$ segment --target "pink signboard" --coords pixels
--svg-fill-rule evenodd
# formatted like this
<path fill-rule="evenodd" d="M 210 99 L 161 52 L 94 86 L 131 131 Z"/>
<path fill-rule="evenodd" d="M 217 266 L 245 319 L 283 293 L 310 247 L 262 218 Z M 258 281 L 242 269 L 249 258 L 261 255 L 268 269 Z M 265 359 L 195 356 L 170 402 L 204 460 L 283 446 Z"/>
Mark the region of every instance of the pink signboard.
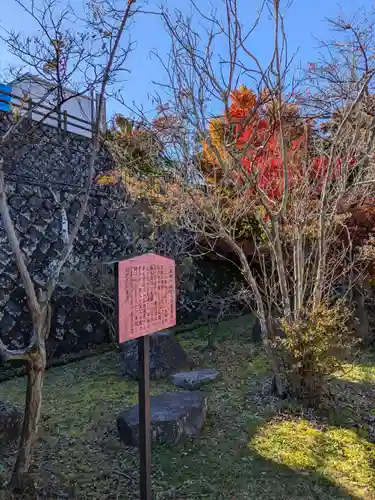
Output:
<path fill-rule="evenodd" d="M 175 262 L 171 259 L 151 253 L 118 262 L 118 316 L 119 339 L 120 343 L 156 332 L 160 330 L 174 326 L 176 322 L 176 296 L 175 273 Z"/>

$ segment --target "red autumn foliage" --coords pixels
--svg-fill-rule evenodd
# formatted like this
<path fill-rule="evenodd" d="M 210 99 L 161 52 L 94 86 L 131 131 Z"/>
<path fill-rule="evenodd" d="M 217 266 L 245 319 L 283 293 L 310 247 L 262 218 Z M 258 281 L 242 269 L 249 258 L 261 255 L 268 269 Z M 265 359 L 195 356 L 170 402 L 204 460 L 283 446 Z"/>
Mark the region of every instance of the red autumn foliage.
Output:
<path fill-rule="evenodd" d="M 255 94 L 244 86 L 231 93 L 231 103 L 227 114 L 221 121 L 223 128 L 232 130 L 235 147 L 242 156 L 241 159 L 242 165 L 247 171 L 255 174 L 257 185 L 273 202 L 282 198 L 284 190 L 284 171 L 282 159 L 280 124 L 270 110 L 270 105 L 262 101 L 262 97 L 257 98 Z M 318 195 L 322 188 L 329 164 L 329 160 L 327 156 L 309 158 L 308 166 L 302 167 L 308 138 L 299 118 L 298 109 L 294 106 L 285 104 L 283 109 L 284 131 L 284 137 L 289 190 L 291 190 L 300 185 L 303 178 L 307 179 L 311 188 L 310 196 Z M 330 168 L 329 180 L 334 181 L 340 177 L 344 163 L 343 158 L 338 158 Z M 233 175 L 237 185 L 241 185 L 245 180 L 243 175 L 238 173 Z M 356 161 L 350 160 L 349 168 L 354 165 Z M 217 142 L 217 138 L 212 137 L 212 142 Z"/>
<path fill-rule="evenodd" d="M 342 231 L 340 240 L 347 245 L 352 244 L 355 249 L 366 244 L 371 236 L 375 236 L 375 199 L 368 199 L 359 206 L 357 205 L 348 206 L 344 207 L 342 211 L 350 214 L 347 220 L 345 221 L 346 229 Z"/>

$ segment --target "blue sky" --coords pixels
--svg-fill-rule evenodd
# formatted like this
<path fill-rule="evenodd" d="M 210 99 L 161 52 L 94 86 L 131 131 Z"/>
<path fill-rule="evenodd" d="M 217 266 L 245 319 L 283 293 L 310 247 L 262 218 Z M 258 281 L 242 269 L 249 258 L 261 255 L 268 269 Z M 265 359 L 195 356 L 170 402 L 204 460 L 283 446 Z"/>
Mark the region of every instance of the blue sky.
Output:
<path fill-rule="evenodd" d="M 317 43 L 312 36 L 321 39 L 327 39 L 330 35 L 325 17 L 335 17 L 341 8 L 343 12 L 349 14 L 360 8 L 372 9 L 375 0 L 342 0 L 338 3 L 334 0 L 294 0 L 292 6 L 286 12 L 285 18 L 290 53 L 300 49 L 295 60 L 295 66 L 306 65 L 308 61 L 314 61 L 317 57 Z M 136 49 L 129 58 L 128 65 L 131 71 L 124 86 L 123 94 L 126 102 L 131 106 L 134 101 L 138 105 L 143 105 L 145 110 L 154 108 L 148 96 L 154 90 L 153 80 L 161 81 L 163 77 L 162 69 L 156 58 L 151 56 L 151 51 L 155 50 L 163 56 L 167 54 L 169 49 L 169 41 L 161 20 L 154 16 L 138 16 L 135 26 L 131 29 L 131 36 L 137 43 Z M 12 28 L 26 34 L 34 34 L 35 30 L 27 15 L 15 4 L 14 0 L 1 0 L 0 19 L 1 25 L 7 29 Z M 263 62 L 267 61 L 272 41 L 271 36 L 271 27 L 266 15 L 252 42 L 254 51 Z M 254 16 L 259 0 L 241 0 L 244 7 L 244 21 L 250 20 Z M 4 45 L 0 40 L 0 71 L 4 71 L 9 63 L 18 64 L 6 51 Z M 166 2 L 173 8 L 177 7 L 183 11 L 188 11 L 189 0 L 170 0 Z M 155 9 L 161 1 L 149 0 L 147 9 Z M 113 102 L 109 107 L 110 114 L 118 107 Z M 208 1 L 200 0 L 199 5 L 203 7 L 209 5 Z M 71 0 L 73 5 L 81 4 L 81 0 Z"/>

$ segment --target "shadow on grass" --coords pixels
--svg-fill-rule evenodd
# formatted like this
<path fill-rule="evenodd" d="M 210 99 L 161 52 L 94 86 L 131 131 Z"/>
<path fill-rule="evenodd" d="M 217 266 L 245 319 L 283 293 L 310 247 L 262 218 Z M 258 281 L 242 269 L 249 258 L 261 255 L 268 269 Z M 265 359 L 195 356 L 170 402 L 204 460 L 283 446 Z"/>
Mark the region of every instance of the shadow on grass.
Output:
<path fill-rule="evenodd" d="M 299 499 L 303 500 L 318 499 L 320 500 L 347 499 L 359 500 L 360 497 L 354 496 L 345 490 L 323 476 L 323 475 L 312 470 L 298 470 L 284 465 L 278 464 L 259 455 L 254 455 L 254 466 L 252 470 L 252 481 L 256 488 L 255 492 L 259 498 L 278 499 Z"/>
<path fill-rule="evenodd" d="M 203 438 L 193 443 L 187 443 L 175 449 L 158 445 L 154 450 L 154 473 L 157 478 L 155 489 L 158 494 L 157 499 L 193 500 L 207 499 L 218 500 L 246 500 L 250 499 L 287 500 L 357 500 L 370 497 L 357 497 L 332 482 L 314 470 L 294 468 L 278 463 L 263 456 L 252 449 L 241 439 L 217 442 L 215 447 L 215 441 Z M 253 425 L 251 431 L 256 433 L 258 426 Z"/>
<path fill-rule="evenodd" d="M 329 381 L 328 387 L 329 391 L 329 395 L 323 398 L 319 408 L 314 412 L 314 416 L 321 420 L 321 423 L 326 424 L 343 427 L 356 431 L 362 437 L 366 437 L 369 424 L 375 425 L 375 359 L 366 355 L 366 362 L 349 365 L 349 369 L 345 371 L 342 375 Z"/>
<path fill-rule="evenodd" d="M 370 483 L 368 479 L 358 475 L 355 471 L 369 465 L 369 461 L 362 458 L 367 445 L 357 437 L 350 422 L 357 407 L 364 416 L 370 401 L 369 380 L 338 380 L 337 392 L 347 398 L 340 403 L 338 413 L 348 405 L 348 398 L 354 398 L 342 425 L 348 429 L 331 428 L 326 435 L 311 422 L 306 430 L 282 427 L 285 423 L 280 401 L 275 402 L 264 383 L 268 370 L 267 361 L 259 348 L 246 341 L 250 322 L 242 318 L 239 322 L 223 323 L 223 336 L 229 335 L 231 339 L 217 347 L 215 360 L 209 360 L 206 364 L 218 367 L 221 377 L 208 389 L 210 413 L 200 439 L 174 447 L 155 446 L 153 452 L 153 486 L 156 500 L 281 500 L 306 500 L 375 499 L 372 492 L 362 493 Z M 137 404 L 137 383 L 122 380 L 119 375 L 117 355 L 109 354 L 49 371 L 46 377 L 43 413 L 45 431 L 36 451 L 36 477 L 41 478 L 44 496 L 38 498 L 58 499 L 69 498 L 80 500 L 138 500 L 138 450 L 123 447 L 119 442 L 115 425 L 117 415 L 125 407 Z M 0 386 L 0 396 L 10 394 L 15 403 L 22 404 L 24 397 L 24 380 L 16 379 Z M 200 366 L 205 366 L 206 362 L 201 353 L 204 341 L 194 341 L 194 335 L 187 334 L 184 341 L 191 356 L 199 353 Z M 162 392 L 174 390 L 168 381 L 159 381 L 152 386 L 153 391 Z M 266 436 L 260 444 L 253 445 L 258 436 Z M 298 417 L 288 415 L 294 424 L 298 425 Z M 349 472 L 341 469 L 340 461 L 350 468 Z M 242 342 L 232 340 L 232 336 L 243 338 Z M 352 460 L 346 457 L 349 452 L 354 454 Z"/>
<path fill-rule="evenodd" d="M 187 442 L 175 447 L 158 445 L 153 447 L 153 492 L 156 500 L 343 500 L 371 500 L 369 496 L 354 496 L 313 470 L 301 470 L 277 463 L 250 449 L 246 439 L 225 439 L 215 443 L 215 437 L 207 437 L 203 431 L 202 438 L 192 442 Z M 42 488 L 41 495 L 23 497 L 23 500 L 31 500 L 71 498 L 77 500 L 84 500 L 91 498 L 97 500 L 135 500 L 139 498 L 138 489 L 138 463 L 136 450 L 112 443 L 113 451 L 107 445 L 100 450 L 101 456 L 96 464 L 92 457 L 88 458 L 86 470 L 82 468 L 82 457 L 78 455 L 76 446 L 70 448 L 66 442 L 66 458 L 60 462 L 60 469 L 69 475 L 60 478 L 59 484 L 49 484 Z M 94 465 L 103 465 L 103 461 L 107 462 L 107 477 Z M 0 491 L 0 500 L 17 500 L 6 493 Z M 41 469 L 36 473 L 41 479 L 47 472 L 47 467 L 42 475 Z M 254 424 L 252 431 L 256 432 L 257 428 Z M 51 479 L 45 476 L 46 484 Z M 93 453 L 86 448 L 89 456 Z M 65 458 L 59 453 L 59 458 Z M 66 464 L 71 464 L 68 470 Z"/>
<path fill-rule="evenodd" d="M 354 364 L 340 376 L 330 380 L 325 387 L 325 393 L 314 407 L 308 407 L 303 402 L 293 399 L 275 399 L 273 413 L 278 412 L 297 418 L 303 417 L 311 422 L 313 426 L 336 426 L 355 431 L 362 438 L 367 438 L 370 424 L 373 428 L 375 424 L 375 358 L 366 357 L 366 363 L 360 363 Z M 251 367 L 253 373 L 257 374 L 257 365 L 259 365 L 262 374 L 268 374 L 270 369 L 267 365 L 267 361 L 260 351 L 257 357 L 252 360 Z M 263 400 L 266 405 L 269 398 L 266 394 Z"/>
<path fill-rule="evenodd" d="M 265 458 L 273 461 L 280 465 L 301 471 L 305 474 L 320 474 L 328 481 L 332 481 L 340 487 L 347 488 L 352 496 L 356 495 L 360 498 L 374 498 L 375 492 L 375 471 L 373 466 L 375 457 L 375 446 L 357 434 L 355 429 L 349 429 L 328 425 L 322 428 L 318 425 L 316 420 L 312 422 L 306 419 L 278 415 L 266 423 L 255 433 L 250 442 L 251 450 Z"/>
<path fill-rule="evenodd" d="M 354 382 L 336 379 L 331 382 L 331 398 L 326 403 L 321 412 L 327 419 L 330 424 L 342 426 L 349 428 L 361 429 L 362 426 L 367 424 L 371 415 L 375 418 L 374 406 L 375 396 L 375 383 L 363 382 Z"/>

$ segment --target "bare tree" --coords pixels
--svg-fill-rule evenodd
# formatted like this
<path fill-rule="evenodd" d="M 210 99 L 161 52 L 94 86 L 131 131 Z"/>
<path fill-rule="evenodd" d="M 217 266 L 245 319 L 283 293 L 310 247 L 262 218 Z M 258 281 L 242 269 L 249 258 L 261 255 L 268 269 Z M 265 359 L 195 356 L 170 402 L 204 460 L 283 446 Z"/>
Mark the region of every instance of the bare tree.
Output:
<path fill-rule="evenodd" d="M 300 395 L 309 391 L 304 379 L 315 371 L 323 376 L 328 368 L 327 359 L 333 360 L 332 353 L 351 344 L 349 333 L 341 323 L 347 321 L 349 312 L 339 303 L 332 303 L 335 288 L 344 281 L 349 288 L 362 276 L 361 258 L 352 243 L 346 223 L 348 205 L 360 206 L 373 191 L 374 166 L 372 161 L 363 162 L 364 158 L 372 158 L 374 147 L 373 122 L 363 129 L 359 117 L 364 108 L 367 89 L 373 81 L 374 69 L 370 66 L 364 68 L 357 85 L 345 99 L 345 107 L 328 139 L 318 133 L 310 113 L 305 112 L 306 107 L 288 101 L 288 72 L 291 62 L 288 58 L 287 43 L 280 0 L 268 0 L 263 4 L 273 21 L 273 50 L 268 64 L 262 65 L 251 47 L 261 13 L 250 27 L 243 26 L 242 13 L 237 0 L 223 0 L 213 12 L 207 12 L 192 1 L 193 16 L 186 17 L 180 12 L 171 13 L 165 8 L 163 15 L 171 43 L 170 57 L 163 63 L 168 79 L 162 90 L 168 94 L 168 113 L 184 124 L 185 133 L 175 137 L 174 147 L 179 150 L 182 185 L 184 168 L 191 164 L 205 179 L 205 190 L 189 185 L 172 199 L 169 212 L 177 223 L 198 235 L 203 246 L 219 253 L 226 247 L 226 253 L 240 268 L 260 322 L 263 342 L 272 362 L 275 375 L 275 390 L 281 395 L 286 393 Z M 223 110 L 222 116 L 210 110 L 219 104 Z M 340 67 L 342 81 L 347 77 L 347 67 Z M 314 346 L 318 344 L 321 353 L 314 358 Z M 290 361 L 286 364 L 281 352 L 287 352 Z M 296 374 L 298 379 L 297 386 L 290 381 Z M 240 83 L 246 83 L 247 87 L 238 88 Z M 218 46 L 221 53 L 215 55 Z"/>
<path fill-rule="evenodd" d="M 88 204 L 99 149 L 101 144 L 102 120 L 106 97 L 119 72 L 125 70 L 124 64 L 133 44 L 123 44 L 124 34 L 135 13 L 133 6 L 136 0 L 128 0 L 123 7 L 115 6 L 108 0 L 93 0 L 89 5 L 83 18 L 78 18 L 69 6 L 62 10 L 55 0 L 47 0 L 40 9 L 34 1 L 15 0 L 38 26 L 41 35 L 24 37 L 13 32 L 3 34 L 9 50 L 23 62 L 26 69 L 41 73 L 48 81 L 46 93 L 38 103 L 46 101 L 50 92 L 57 96 L 55 109 L 68 99 L 76 97 L 91 90 L 98 93 L 91 144 L 86 167 L 86 178 L 82 193 L 81 206 L 72 228 L 67 236 L 64 248 L 51 267 L 49 278 L 44 287 L 37 287 L 31 277 L 7 201 L 7 190 L 4 173 L 4 159 L 0 156 L 0 215 L 25 290 L 32 323 L 32 330 L 29 344 L 23 349 L 11 350 L 0 339 L 0 351 L 6 360 L 24 360 L 27 366 L 27 387 L 23 427 L 19 449 L 10 484 L 15 488 L 22 489 L 31 463 L 33 445 L 39 424 L 42 402 L 42 388 L 46 362 L 46 341 L 50 332 L 51 316 L 51 298 L 59 279 L 61 272 L 71 253 Z M 0 139 L 0 151 L 25 124 L 28 114 L 22 113 L 11 121 L 10 126 Z M 68 86 L 77 90 L 66 98 L 64 87 Z M 76 25 L 81 26 L 81 32 L 72 28 Z M 40 123 L 31 124 L 31 129 L 38 127 Z"/>

